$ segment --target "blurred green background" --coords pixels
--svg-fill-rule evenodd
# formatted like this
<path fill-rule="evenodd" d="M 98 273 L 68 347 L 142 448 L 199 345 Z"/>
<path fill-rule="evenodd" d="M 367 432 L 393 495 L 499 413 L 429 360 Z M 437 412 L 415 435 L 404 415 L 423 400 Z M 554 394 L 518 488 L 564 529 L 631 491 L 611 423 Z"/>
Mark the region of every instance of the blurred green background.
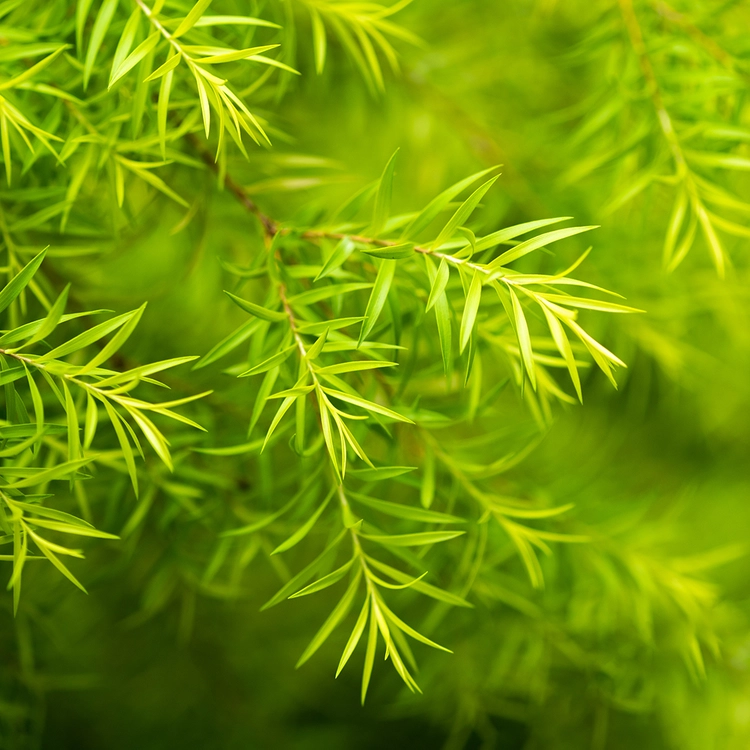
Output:
<path fill-rule="evenodd" d="M 0 678 L 4 747 L 61 750 L 243 749 L 458 748 L 742 750 L 750 745 L 750 648 L 747 538 L 750 527 L 750 327 L 746 238 L 725 241 L 734 267 L 720 280 L 701 238 L 675 273 L 665 273 L 660 255 L 673 200 L 670 185 L 653 183 L 617 210 L 604 210 L 643 155 L 630 153 L 578 175 L 570 173 L 599 149 L 596 136 L 576 137 L 600 90 L 619 86 L 621 69 L 605 56 L 623 43 L 614 23 L 618 4 L 572 0 L 415 0 L 396 19 L 424 40 L 424 47 L 399 46 L 404 70 L 388 79 L 384 95 L 372 96 L 337 46 L 325 76 L 313 75 L 307 18 L 299 12 L 299 77 L 278 104 L 265 101 L 280 132 L 275 149 L 231 166 L 271 215 L 282 218 L 310 215 L 378 176 L 394 149 L 401 147 L 395 203 L 403 211 L 418 209 L 443 187 L 478 169 L 501 163 L 503 175 L 485 202 L 483 229 L 549 216 L 573 215 L 579 224 L 600 224 L 582 277 L 620 293 L 647 314 L 592 322 L 605 344 L 629 364 L 616 392 L 592 369 L 586 376 L 583 406 L 559 408 L 541 445 L 508 476 L 518 491 L 576 505 L 576 519 L 593 534 L 592 544 L 558 548 L 546 563 L 547 588 L 532 595 L 521 575 L 506 575 L 506 588 L 534 606 L 479 600 L 475 610 L 454 612 L 441 623 L 441 638 L 456 654 L 420 653 L 422 696 L 409 696 L 392 670 L 378 670 L 366 706 L 360 707 L 357 669 L 332 677 L 345 635 L 340 634 L 298 672 L 293 665 L 330 605 L 306 599 L 258 613 L 277 586 L 278 575 L 261 554 L 247 567 L 239 600 L 198 594 L 187 573 L 211 547 L 158 498 L 136 535 L 121 545 L 97 545 L 80 568 L 91 596 L 45 578 L 17 620 L 3 615 L 0 635 L 9 658 Z M 228 282 L 216 257 L 245 258 L 261 237 L 246 215 L 205 173 L 183 187 L 205 198 L 186 232 L 170 234 L 183 213 L 162 203 L 143 210 L 136 239 L 93 261 L 56 261 L 60 275 L 72 279 L 84 304 L 127 310 L 149 299 L 137 341 L 128 344 L 135 358 L 203 354 L 243 319 L 221 295 Z M 249 385 L 221 375 L 219 368 L 184 374 L 191 390 L 218 389 L 211 406 L 198 407 L 216 445 L 242 442 L 251 400 Z M 750 16 L 746 4 L 705 1 L 681 4 L 741 59 Z M 703 634 L 705 674 L 683 654 L 683 634 L 692 627 Z M 184 498 L 187 517 L 216 501 L 209 487 L 200 499 Z M 256 457 L 233 461 L 233 471 L 254 481 Z M 748 198 L 748 180 L 741 172 L 731 178 L 733 194 Z M 512 398 L 508 409 L 531 431 L 534 422 Z M 111 485 L 112 506 L 127 492 L 125 481 Z M 681 75 L 679 48 L 665 77 Z M 592 33 L 606 58 L 586 52 Z M 300 167 L 299 153 L 321 159 Z M 575 259 L 574 247 L 562 250 L 562 261 Z M 653 625 L 653 637 L 644 636 L 645 620 Z"/>

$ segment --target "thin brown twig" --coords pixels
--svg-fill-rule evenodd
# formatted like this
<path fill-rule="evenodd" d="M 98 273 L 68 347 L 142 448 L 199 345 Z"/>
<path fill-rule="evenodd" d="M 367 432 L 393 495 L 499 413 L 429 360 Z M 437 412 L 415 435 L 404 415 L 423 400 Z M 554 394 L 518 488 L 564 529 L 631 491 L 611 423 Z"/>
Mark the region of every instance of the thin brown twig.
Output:
<path fill-rule="evenodd" d="M 286 235 L 294 233 L 293 229 L 284 226 L 261 210 L 244 189 L 229 173 L 223 173 L 223 183 L 246 210 L 259 220 L 267 245 L 277 234 Z M 387 248 L 403 244 L 399 241 L 365 236 L 355 234 L 322 230 L 305 230 L 297 235 L 302 239 L 314 241 L 322 239 L 341 240 L 347 239 L 355 243 Z M 413 250 L 417 253 L 434 257 L 457 266 L 463 266 L 487 274 L 493 273 L 486 268 L 467 259 L 461 258 L 423 246 L 414 245 Z M 189 139 L 202 159 L 212 171 L 218 173 L 218 166 L 213 158 L 194 135 L 190 135 Z"/>
<path fill-rule="evenodd" d="M 229 174 L 223 174 L 223 183 L 237 199 L 245 209 L 255 216 L 261 224 L 264 234 L 268 238 L 275 236 L 279 230 L 277 222 L 263 212 L 250 197 L 245 189 Z M 212 171 L 218 173 L 218 166 L 215 160 L 205 148 L 195 134 L 189 133 L 187 138 L 202 160 Z"/>

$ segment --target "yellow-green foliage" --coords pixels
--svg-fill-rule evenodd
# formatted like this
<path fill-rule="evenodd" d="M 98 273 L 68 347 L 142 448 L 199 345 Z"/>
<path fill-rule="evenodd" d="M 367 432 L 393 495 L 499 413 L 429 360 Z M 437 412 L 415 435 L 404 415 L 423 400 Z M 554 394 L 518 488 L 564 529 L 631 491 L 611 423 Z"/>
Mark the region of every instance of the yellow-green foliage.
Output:
<path fill-rule="evenodd" d="M 746 252 L 750 155 L 748 7 L 740 2 L 636 0 L 416 0 L 392 4 L 322 0 L 8 0 L 0 3 L 0 143 L 6 183 L 0 191 L 1 288 L 0 539 L 9 588 L 1 609 L 0 748 L 347 748 L 351 747 L 739 749 L 750 742 L 745 543 L 750 349 Z"/>

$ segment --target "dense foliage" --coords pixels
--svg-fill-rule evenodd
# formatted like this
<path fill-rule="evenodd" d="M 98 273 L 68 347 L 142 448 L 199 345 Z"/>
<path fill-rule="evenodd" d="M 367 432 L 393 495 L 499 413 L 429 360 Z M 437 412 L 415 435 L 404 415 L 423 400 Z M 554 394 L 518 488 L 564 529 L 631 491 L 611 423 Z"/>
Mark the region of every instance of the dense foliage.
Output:
<path fill-rule="evenodd" d="M 6 184 L 0 191 L 1 271 L 0 556 L 9 581 L 0 631 L 5 667 L 0 683 L 0 748 L 290 747 L 746 748 L 750 736 L 745 540 L 748 444 L 747 177 L 750 161 L 748 8 L 742 2 L 631 0 L 414 1 L 386 5 L 338 0 L 6 0 L 0 3 L 0 144 Z"/>

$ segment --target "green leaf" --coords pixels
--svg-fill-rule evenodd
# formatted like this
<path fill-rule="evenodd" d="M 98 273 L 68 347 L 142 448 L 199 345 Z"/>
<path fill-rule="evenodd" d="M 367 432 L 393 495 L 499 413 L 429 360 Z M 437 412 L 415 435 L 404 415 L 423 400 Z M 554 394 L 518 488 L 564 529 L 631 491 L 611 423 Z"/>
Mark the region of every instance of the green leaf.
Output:
<path fill-rule="evenodd" d="M 431 507 L 435 495 L 436 473 L 434 452 L 427 443 L 424 449 L 424 456 L 423 467 L 424 473 L 420 489 L 420 501 L 423 507 L 427 509 Z"/>
<path fill-rule="evenodd" d="M 291 396 L 285 398 L 278 410 L 266 434 L 261 450 L 261 454 L 265 449 L 281 420 L 298 397 L 296 396 Z"/>
<path fill-rule="evenodd" d="M 93 0 L 77 0 L 76 7 L 76 45 L 79 57 L 82 57 L 83 39 L 83 33 L 90 8 L 92 4 Z"/>
<path fill-rule="evenodd" d="M 313 6 L 309 6 L 309 11 L 311 15 L 313 38 L 313 45 L 315 61 L 316 74 L 321 75 L 325 66 L 327 42 L 326 31 L 319 13 Z"/>
<path fill-rule="evenodd" d="M 712 259 L 716 267 L 719 277 L 723 278 L 725 274 L 725 254 L 720 240 L 714 228 L 710 218 L 702 203 L 695 203 L 695 211 L 702 230 L 710 251 Z"/>
<path fill-rule="evenodd" d="M 175 50 L 170 55 L 165 62 L 145 79 L 145 82 L 150 82 L 166 76 L 166 74 L 174 70 L 178 66 L 182 59 L 181 53 Z"/>
<path fill-rule="evenodd" d="M 395 568 L 367 555 L 367 562 L 379 570 L 402 584 L 411 583 L 410 588 L 439 601 L 446 603 L 452 606 L 471 608 L 474 606 L 461 597 L 427 583 L 422 580 L 414 581 L 412 577 Z"/>
<path fill-rule="evenodd" d="M 362 538 L 387 546 L 405 547 L 429 545 L 450 540 L 467 533 L 463 531 L 435 531 L 433 532 L 421 532 L 409 534 L 387 535 L 378 535 L 360 534 Z"/>
<path fill-rule="evenodd" d="M 410 258 L 415 254 L 414 245 L 410 243 L 394 244 L 383 246 L 373 246 L 361 248 L 361 252 L 376 258 L 395 260 L 400 260 Z"/>
<path fill-rule="evenodd" d="M 341 392 L 340 391 L 324 387 L 322 389 L 325 393 L 338 399 L 357 406 L 368 411 L 379 414 L 394 420 L 413 424 L 412 420 L 388 408 L 354 395 Z"/>
<path fill-rule="evenodd" d="M 117 373 L 116 373 L 97 382 L 98 387 L 112 386 L 121 383 L 131 382 L 135 380 L 144 379 L 153 374 L 184 364 L 195 361 L 198 358 L 194 356 L 187 356 L 154 362 Z"/>
<path fill-rule="evenodd" d="M 283 63 L 278 60 L 261 55 L 250 55 L 247 59 L 251 61 L 277 68 L 295 75 L 301 75 L 301 72 Z"/>
<path fill-rule="evenodd" d="M 22 531 L 20 523 L 13 523 L 13 571 L 10 579 L 8 583 L 8 588 L 13 588 L 13 594 L 14 616 L 16 616 L 20 599 L 22 572 L 27 557 L 28 543 L 28 534 Z"/>
<path fill-rule="evenodd" d="M 395 168 L 396 160 L 399 150 L 397 149 L 391 157 L 386 166 L 379 181 L 378 188 L 375 198 L 375 203 L 372 222 L 369 231 L 371 235 L 377 237 L 383 229 L 390 213 L 392 197 L 394 172 Z"/>
<path fill-rule="evenodd" d="M 339 466 L 335 449 L 333 431 L 331 423 L 330 405 L 326 400 L 319 386 L 316 390 L 316 396 L 318 404 L 321 427 L 325 444 L 337 479 L 341 479 Z"/>
<path fill-rule="evenodd" d="M 361 570 L 358 570 L 354 576 L 349 586 L 341 599 L 314 637 L 303 653 L 294 668 L 299 668 L 314 655 L 314 654 L 327 639 L 333 631 L 348 613 L 355 598 L 361 577 Z"/>
<path fill-rule="evenodd" d="M 426 309 L 427 312 L 433 307 L 444 292 L 449 280 L 450 274 L 447 262 L 445 260 L 441 260 L 436 273 L 432 269 L 431 287 Z M 433 268 L 430 264 L 428 268 Z"/>
<path fill-rule="evenodd" d="M 258 421 L 269 398 L 281 369 L 277 366 L 268 370 L 265 375 L 260 387 L 254 404 L 248 431 L 248 436 L 251 434 Z"/>
<path fill-rule="evenodd" d="M 477 240 L 475 248 L 475 252 L 479 252 L 509 241 L 529 232 L 557 223 L 571 219 L 573 217 L 555 217 L 557 218 L 546 219 L 533 221 L 507 227 Z"/>
<path fill-rule="evenodd" d="M 79 460 L 65 462 L 44 470 L 40 471 L 18 481 L 5 486 L 10 489 L 17 489 L 42 485 L 51 481 L 63 479 L 75 473 L 81 468 L 92 461 L 94 457 L 90 456 Z"/>
<path fill-rule="evenodd" d="M 380 265 L 374 286 L 371 293 L 365 313 L 365 319 L 363 322 L 359 338 L 359 345 L 366 339 L 374 327 L 385 305 L 393 278 L 395 272 L 396 262 L 392 260 L 383 260 Z"/>
<path fill-rule="evenodd" d="M 150 419 L 135 409 L 128 409 L 130 414 L 156 453 L 170 471 L 174 470 L 170 452 L 166 440 Z"/>
<path fill-rule="evenodd" d="M 54 331 L 62 319 L 70 288 L 70 284 L 67 284 L 53 305 L 37 330 L 28 340 L 24 342 L 23 348 L 28 347 L 42 340 Z"/>
<path fill-rule="evenodd" d="M 416 470 L 418 467 L 402 466 L 394 466 L 390 467 L 386 466 L 384 467 L 377 467 L 362 469 L 350 469 L 349 474 L 365 482 L 377 482 L 397 477 Z"/>
<path fill-rule="evenodd" d="M 464 224 L 476 208 L 483 197 L 496 181 L 499 177 L 497 175 L 486 182 L 473 192 L 471 196 L 464 201 L 441 231 L 435 241 L 429 244 L 434 248 L 438 248 L 444 243 L 451 239 L 458 228 Z"/>
<path fill-rule="evenodd" d="M 355 360 L 338 364 L 323 367 L 316 370 L 319 374 L 324 375 L 342 374 L 352 372 L 360 372 L 397 366 L 396 362 L 372 360 Z"/>
<path fill-rule="evenodd" d="M 79 350 L 91 345 L 105 336 L 123 326 L 130 321 L 137 311 L 131 311 L 99 324 L 37 358 L 36 361 L 42 363 L 52 360 L 59 359 Z"/>
<path fill-rule="evenodd" d="M 494 498 L 490 498 L 489 501 L 493 510 L 499 512 L 508 517 L 531 519 L 545 519 L 555 517 L 567 512 L 575 505 L 572 503 L 550 508 L 538 508 L 518 507 L 499 502 Z"/>
<path fill-rule="evenodd" d="M 22 366 L 15 366 L 0 372 L 0 385 L 6 385 L 25 376 L 26 374 L 26 369 Z"/>
<path fill-rule="evenodd" d="M 34 409 L 36 424 L 36 430 L 35 437 L 38 438 L 46 431 L 44 423 L 44 406 L 42 397 L 31 371 L 24 366 L 26 370 L 27 379 Z"/>
<path fill-rule="evenodd" d="M 5 346 L 22 341 L 30 337 L 35 335 L 43 324 L 45 319 L 41 319 L 24 324 L 13 330 L 6 332 L 0 339 L 0 346 Z M 63 315 L 60 320 L 61 323 L 87 316 L 98 314 L 112 311 L 106 310 L 97 310 L 93 311 Z"/>
<path fill-rule="evenodd" d="M 380 605 L 386 615 L 387 619 L 403 632 L 418 641 L 433 648 L 450 653 L 454 653 L 450 650 L 424 636 L 420 633 L 404 622 L 399 618 L 386 606 L 381 597 L 378 597 Z"/>
<path fill-rule="evenodd" d="M 436 319 L 439 339 L 445 374 L 448 378 L 452 375 L 453 366 L 452 343 L 452 332 L 450 308 L 445 290 L 449 277 L 449 269 L 444 259 L 436 271 L 434 264 L 429 258 L 425 257 L 426 268 L 431 286 L 431 292 L 428 301 L 428 310 L 435 305 Z"/>
<path fill-rule="evenodd" d="M 356 340 L 346 339 L 343 338 L 335 341 L 327 341 L 323 351 L 329 353 L 335 352 L 364 351 L 377 352 L 380 350 L 406 350 L 406 347 L 382 342 L 371 341 L 363 342 L 359 347 Z M 374 353 L 373 356 L 379 356 Z"/>
<path fill-rule="evenodd" d="M 686 154 L 690 160 L 696 163 L 709 166 L 731 170 L 742 171 L 750 171 L 750 159 L 746 157 L 725 153 L 700 152 L 696 151 L 687 151 Z"/>
<path fill-rule="evenodd" d="M 37 427 L 31 423 L 19 425 L 9 425 L 0 427 L 0 439 L 5 440 L 22 440 L 37 433 Z M 43 424 L 44 433 L 52 435 L 61 435 L 66 433 L 67 429 L 65 425 L 55 424 Z"/>
<path fill-rule="evenodd" d="M 371 605 L 369 597 L 366 598 L 349 639 L 345 647 L 336 672 L 336 678 L 340 674 L 356 648 L 360 640 L 366 626 Z"/>
<path fill-rule="evenodd" d="M 310 362 L 314 361 L 323 352 L 328 336 L 329 330 L 327 327 L 321 334 L 313 345 L 307 350 L 306 359 Z"/>
<path fill-rule="evenodd" d="M 83 446 L 84 450 L 88 450 L 92 443 L 96 432 L 98 421 L 98 408 L 95 401 L 89 392 L 87 395 L 87 404 L 85 418 L 84 437 Z"/>
<path fill-rule="evenodd" d="M 437 196 L 415 217 L 405 229 L 402 234 L 403 239 L 413 239 L 422 231 L 426 229 L 449 204 L 454 198 L 477 181 L 499 167 L 491 167 L 462 180 L 444 191 Z"/>
<path fill-rule="evenodd" d="M 559 305 L 610 313 L 641 313 L 645 311 L 627 306 L 600 300 L 582 298 L 566 295 L 543 293 L 539 293 L 537 297 L 550 301 Z"/>
<path fill-rule="evenodd" d="M 530 333 L 523 308 L 514 290 L 510 286 L 508 290 L 511 300 L 513 316 L 515 327 L 523 362 L 533 388 L 536 389 L 536 371 L 533 356 L 533 351 Z"/>
<path fill-rule="evenodd" d="M 118 536 L 101 531 L 89 526 L 84 526 L 56 521 L 52 521 L 37 519 L 33 519 L 33 524 L 38 527 L 63 533 L 74 535 L 107 539 L 119 539 Z"/>
<path fill-rule="evenodd" d="M 451 323 L 450 308 L 444 291 L 438 298 L 435 307 L 436 317 L 444 369 L 446 377 L 450 377 L 453 369 L 452 338 L 452 327 Z"/>
<path fill-rule="evenodd" d="M 122 425 L 122 419 L 108 401 L 102 397 L 101 400 L 104 405 L 117 437 L 136 497 L 138 497 L 139 493 L 137 470 L 135 464 L 135 457 L 125 430 Z"/>
<path fill-rule="evenodd" d="M 292 72 L 297 72 L 274 60 L 260 56 L 259 53 L 278 48 L 278 44 L 267 45 L 225 52 L 221 52 L 212 49 L 205 57 L 203 57 L 194 61 L 199 64 L 221 64 L 246 60 L 262 61 L 268 64 L 275 64 L 283 68 Z"/>
<path fill-rule="evenodd" d="M 68 439 L 68 460 L 71 464 L 76 461 L 81 457 L 82 449 L 80 440 L 79 427 L 76 405 L 70 393 L 67 383 L 63 379 L 62 384 L 63 391 L 65 398 L 65 409 L 67 417 Z"/>
<path fill-rule="evenodd" d="M 84 520 L 62 511 L 40 505 L 27 503 L 22 501 L 13 500 L 13 504 L 28 513 L 47 518 L 67 524 L 92 529 L 91 524 Z"/>
<path fill-rule="evenodd" d="M 228 537 L 241 536 L 254 533 L 266 527 L 275 521 L 296 504 L 296 498 L 293 499 L 277 511 L 256 522 L 235 529 L 231 529 L 220 534 L 221 538 Z"/>
<path fill-rule="evenodd" d="M 288 301 L 292 305 L 308 305 L 335 297 L 344 297 L 354 292 L 371 288 L 373 284 L 367 283 L 348 283 L 346 284 L 338 284 L 312 289 L 290 297 Z"/>
<path fill-rule="evenodd" d="M 613 365 L 625 367 L 625 364 L 611 352 L 603 346 L 581 328 L 576 322 L 565 317 L 561 321 L 574 332 L 588 350 L 601 370 L 608 378 L 615 389 L 617 385 L 611 371 Z"/>
<path fill-rule="evenodd" d="M 287 319 L 287 314 L 284 312 L 270 310 L 254 303 L 240 298 L 225 290 L 225 294 L 243 310 L 261 319 L 272 322 L 282 321 Z"/>
<path fill-rule="evenodd" d="M 339 568 L 290 596 L 289 599 L 297 598 L 309 595 L 325 589 L 333 585 L 344 577 L 346 573 L 352 566 L 354 560 L 353 558 Z"/>
<path fill-rule="evenodd" d="M 71 572 L 57 557 L 53 551 L 57 546 L 47 542 L 30 530 L 29 533 L 34 540 L 40 550 L 63 575 L 84 593 L 88 593 L 83 586 Z"/>
<path fill-rule="evenodd" d="M 370 619 L 370 626 L 369 631 L 363 671 L 361 693 L 361 703 L 364 705 L 374 663 L 377 643 L 378 628 L 375 613 L 375 607 L 374 596 L 370 600 L 372 612 Z"/>
<path fill-rule="evenodd" d="M 688 208 L 688 192 L 684 188 L 679 191 L 675 200 L 666 235 L 664 239 L 664 249 L 663 254 L 665 268 L 671 262 L 677 242 L 679 238 Z"/>
<path fill-rule="evenodd" d="M 174 54 L 168 60 L 162 68 L 166 66 L 170 66 L 168 70 L 164 72 L 160 85 L 157 109 L 157 127 L 159 135 L 160 145 L 162 158 L 166 159 L 167 125 L 167 121 L 169 110 L 169 102 L 173 78 L 173 70 L 179 63 L 181 58 L 179 54 Z"/>
<path fill-rule="evenodd" d="M 317 522 L 323 512 L 330 502 L 334 493 L 333 489 L 321 504 L 304 524 L 300 527 L 286 540 L 280 544 L 273 550 L 271 554 L 276 554 L 287 551 L 304 539 Z"/>
<path fill-rule="evenodd" d="M 237 445 L 214 448 L 193 448 L 195 452 L 208 455 L 227 456 L 241 455 L 259 452 L 263 444 L 263 440 L 255 440 L 253 441 Z"/>
<path fill-rule="evenodd" d="M 34 451 L 34 447 L 38 449 L 40 439 L 44 434 L 44 429 L 32 435 L 24 441 L 14 444 L 10 447 L 0 450 L 0 457 L 7 458 L 17 456 L 30 448 Z"/>
<path fill-rule="evenodd" d="M 263 19 L 247 16 L 233 16 L 225 15 L 209 16 L 203 15 L 194 25 L 195 28 L 204 27 L 210 27 L 220 25 L 238 26 L 247 25 L 264 27 L 278 29 L 283 28 L 275 23 Z"/>
<path fill-rule="evenodd" d="M 202 69 L 195 66 L 192 70 L 197 89 L 198 89 L 199 99 L 206 138 L 210 136 L 211 112 L 206 85 L 201 75 Z M 223 109 L 219 108 L 220 113 L 223 113 Z"/>
<path fill-rule="evenodd" d="M 80 376 L 91 372 L 112 357 L 122 346 L 130 336 L 137 326 L 146 306 L 145 302 L 140 308 L 129 314 L 130 316 L 109 342 L 102 348 L 98 354 L 94 357 L 83 367 L 76 373 Z"/>
<path fill-rule="evenodd" d="M 0 51 L 0 62 L 10 62 L 52 53 L 60 47 L 59 43 L 32 43 L 26 44 L 6 44 Z"/>
<path fill-rule="evenodd" d="M 64 52 L 69 49 L 69 45 L 62 45 L 49 55 L 20 74 L 9 80 L 0 84 L 0 91 L 4 90 L 17 88 L 22 84 L 34 78 L 39 73 L 50 65 Z"/>
<path fill-rule="evenodd" d="M 349 533 L 348 529 L 343 529 L 325 548 L 317 557 L 297 574 L 290 579 L 278 592 L 261 607 L 261 611 L 265 610 L 285 600 L 309 580 L 322 566 L 328 559 L 331 554 L 337 547 L 345 535 Z"/>
<path fill-rule="evenodd" d="M 357 493 L 348 493 L 357 501 L 382 513 L 395 517 L 426 523 L 466 523 L 465 519 L 452 515 L 392 502 L 377 499 Z"/>
<path fill-rule="evenodd" d="M 83 71 L 83 82 L 84 90 L 87 88 L 91 74 L 92 74 L 97 55 L 111 24 L 114 15 L 120 0 L 104 0 L 99 10 L 93 27 L 85 60 Z"/>
<path fill-rule="evenodd" d="M 3 159 L 5 163 L 6 176 L 8 186 L 10 186 L 12 181 L 12 161 L 10 145 L 10 141 L 8 123 L 8 118 L 5 112 L 0 109 L 0 136 L 2 143 Z"/>
<path fill-rule="evenodd" d="M 136 7 L 131 14 L 120 37 L 113 59 L 110 75 L 109 88 L 112 85 L 115 73 L 129 54 L 135 41 L 139 29 L 142 12 L 140 8 Z"/>
<path fill-rule="evenodd" d="M 580 402 L 582 403 L 582 392 L 580 378 L 575 360 L 575 357 L 566 334 L 560 322 L 555 316 L 546 306 L 542 306 L 549 329 L 558 350 L 565 361 L 567 367 L 573 384 Z"/>
<path fill-rule="evenodd" d="M 467 296 L 463 315 L 461 323 L 460 336 L 460 351 L 462 354 L 470 339 L 475 323 L 481 299 L 482 289 L 482 275 L 479 270 L 475 270 L 472 279 Z"/>
<path fill-rule="evenodd" d="M 212 0 L 198 0 L 188 14 L 184 18 L 171 36 L 176 39 L 188 32 L 199 20 L 211 3 Z"/>
<path fill-rule="evenodd" d="M 572 227 L 555 230 L 537 236 L 523 242 L 502 254 L 492 261 L 488 267 L 492 270 L 508 264 L 536 250 L 563 239 L 598 228 L 595 224 L 591 226 L 577 227 Z"/>
<path fill-rule="evenodd" d="M 255 366 L 240 374 L 239 377 L 248 377 L 262 373 L 283 363 L 297 348 L 296 342 Z"/>
<path fill-rule="evenodd" d="M 251 337 L 260 327 L 261 323 L 260 319 L 252 318 L 245 322 L 212 348 L 209 352 L 199 359 L 195 364 L 192 369 L 197 370 L 207 366 L 235 350 Z"/>
<path fill-rule="evenodd" d="M 136 48 L 117 68 L 113 68 L 109 84 L 110 88 L 119 80 L 146 57 L 156 46 L 160 42 L 162 38 L 158 31 L 154 30 L 144 41 L 139 44 Z"/>
<path fill-rule="evenodd" d="M 315 282 L 329 275 L 338 268 L 343 265 L 355 249 L 355 245 L 349 237 L 343 237 L 337 244 L 334 249 L 328 257 L 314 280 Z"/>
<path fill-rule="evenodd" d="M 159 191 L 185 208 L 189 207 L 187 201 L 172 189 L 160 178 L 149 170 L 157 166 L 161 166 L 161 163 L 150 163 L 133 161 L 120 156 L 116 157 L 117 166 L 124 166 L 130 172 L 149 184 Z"/>
<path fill-rule="evenodd" d="M 292 508 L 297 506 L 300 502 L 305 500 L 309 495 L 317 492 L 319 487 L 318 477 L 323 466 L 313 472 L 306 479 L 297 493 L 283 506 L 278 510 L 271 514 L 267 515 L 263 518 L 250 524 L 223 532 L 220 536 L 225 537 L 248 535 L 268 526 Z M 235 455 L 233 454 L 223 453 L 218 455 Z"/>
<path fill-rule="evenodd" d="M 30 282 L 44 259 L 46 254 L 47 248 L 38 253 L 17 275 L 16 274 L 0 292 L 0 312 L 4 310 L 14 301 Z"/>

